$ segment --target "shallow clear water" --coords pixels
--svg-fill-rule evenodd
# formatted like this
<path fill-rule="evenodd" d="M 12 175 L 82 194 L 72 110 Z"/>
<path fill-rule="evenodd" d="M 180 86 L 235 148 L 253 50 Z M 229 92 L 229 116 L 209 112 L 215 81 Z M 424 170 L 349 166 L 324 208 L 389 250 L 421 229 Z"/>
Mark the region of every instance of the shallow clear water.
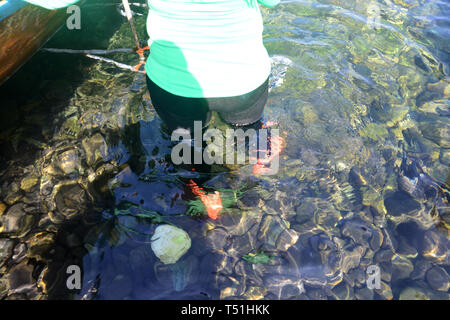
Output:
<path fill-rule="evenodd" d="M 448 299 L 449 277 L 449 214 L 450 154 L 449 129 L 450 4 L 443 1 L 285 1 L 275 8 L 263 10 L 265 25 L 264 40 L 270 55 L 276 60 L 265 119 L 275 122 L 285 140 L 278 175 L 256 176 L 248 166 L 215 166 L 194 172 L 170 164 L 170 141 L 150 103 L 143 75 L 131 73 L 106 64 L 88 61 L 82 57 L 40 52 L 0 90 L 2 105 L 1 162 L 1 196 L 4 209 L 2 224 L 9 215 L 14 232 L 2 232 L 0 298 L 149 299 L 394 299 L 405 298 Z M 134 46 L 129 29 L 112 8 L 107 16 L 104 10 L 92 10 L 86 34 L 61 31 L 46 47 L 115 48 Z M 152 252 L 150 239 L 158 223 L 170 223 L 186 231 L 192 239 L 192 247 L 175 265 L 164 265 Z M 199 200 L 189 192 L 188 182 L 192 178 L 208 191 L 220 189 L 222 196 L 232 199 L 236 190 L 244 191 L 214 221 L 203 214 L 193 217 L 187 214 L 191 207 L 198 208 Z M 81 265 L 83 272 L 82 288 L 74 293 L 65 287 L 67 265 Z M 380 289 L 367 288 L 368 267 L 377 266 L 381 272 Z M 112 58 L 132 65 L 138 61 L 133 54 L 115 54 Z M 136 18 L 141 40 L 145 38 L 145 17 Z M 107 32 L 92 33 L 102 24 L 97 18 L 109 19 Z M 247 258 L 253 253 L 262 253 L 263 260 Z M 218 120 L 214 124 L 222 129 L 226 126 Z"/>

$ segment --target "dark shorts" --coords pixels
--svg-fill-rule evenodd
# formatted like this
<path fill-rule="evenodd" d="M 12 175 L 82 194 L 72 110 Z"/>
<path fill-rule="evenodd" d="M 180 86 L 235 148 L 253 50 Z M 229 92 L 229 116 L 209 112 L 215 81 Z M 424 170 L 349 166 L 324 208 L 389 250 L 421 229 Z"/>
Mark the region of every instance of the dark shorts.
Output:
<path fill-rule="evenodd" d="M 175 95 L 161 88 L 157 85 L 147 76 L 147 84 L 150 94 L 153 106 L 161 119 L 172 131 L 180 127 L 192 130 L 194 121 L 202 121 L 203 126 L 206 126 L 210 119 L 212 111 L 216 111 L 225 122 L 235 126 L 243 126 L 255 123 L 261 119 L 268 96 L 268 90 L 269 78 L 258 88 L 246 94 L 238 96 L 215 98 L 191 98 Z"/>

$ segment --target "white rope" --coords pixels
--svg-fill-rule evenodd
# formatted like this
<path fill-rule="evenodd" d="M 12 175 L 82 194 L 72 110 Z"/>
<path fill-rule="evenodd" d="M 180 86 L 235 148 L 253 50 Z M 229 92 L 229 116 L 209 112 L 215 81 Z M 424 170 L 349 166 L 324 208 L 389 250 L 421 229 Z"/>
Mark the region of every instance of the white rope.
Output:
<path fill-rule="evenodd" d="M 140 48 L 140 45 L 136 30 L 134 24 L 132 14 L 128 0 L 122 0 L 122 1 L 128 22 L 129 21 L 132 31 L 136 46 L 136 50 Z"/>
<path fill-rule="evenodd" d="M 85 50 L 62 49 L 55 48 L 44 48 L 41 50 L 54 53 L 60 53 L 81 54 L 92 54 L 96 55 L 101 54 L 124 53 L 129 53 L 135 51 L 133 49 L 125 48 L 121 48 L 106 50 L 99 49 Z"/>
<path fill-rule="evenodd" d="M 129 65 L 118 62 L 111 59 L 105 58 L 103 57 L 90 54 L 84 54 L 88 57 L 97 60 L 103 61 L 109 63 L 111 63 L 120 68 L 131 71 L 140 73 L 145 74 L 145 71 L 138 70 L 136 71 L 134 67 Z"/>
<path fill-rule="evenodd" d="M 121 6 L 123 4 L 111 3 L 104 3 L 100 4 L 85 4 L 84 7 L 98 7 L 113 6 L 117 6 L 117 5 Z M 130 6 L 133 6 L 146 8 L 147 6 L 147 4 L 145 3 L 129 3 Z"/>

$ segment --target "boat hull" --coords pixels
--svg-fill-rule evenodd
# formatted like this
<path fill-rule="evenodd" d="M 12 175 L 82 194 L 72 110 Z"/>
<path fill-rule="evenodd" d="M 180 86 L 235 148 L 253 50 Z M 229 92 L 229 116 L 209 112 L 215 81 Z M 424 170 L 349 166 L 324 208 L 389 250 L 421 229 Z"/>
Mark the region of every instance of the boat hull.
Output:
<path fill-rule="evenodd" d="M 49 10 L 29 4 L 22 6 L 13 13 L 0 21 L 0 85 L 4 82 L 20 68 L 62 25 L 66 15 L 64 10 Z"/>

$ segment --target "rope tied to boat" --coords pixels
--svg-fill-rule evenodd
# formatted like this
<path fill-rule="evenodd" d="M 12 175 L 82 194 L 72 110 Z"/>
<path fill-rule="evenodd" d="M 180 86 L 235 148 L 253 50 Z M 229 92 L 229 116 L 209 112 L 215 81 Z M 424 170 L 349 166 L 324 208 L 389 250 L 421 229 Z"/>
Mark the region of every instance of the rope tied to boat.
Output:
<path fill-rule="evenodd" d="M 139 56 L 140 60 L 138 64 L 133 69 L 137 72 L 140 70 L 141 66 L 145 64 L 145 61 L 144 50 L 149 50 L 148 46 L 141 48 L 139 40 L 134 23 L 132 14 L 128 0 L 122 0 L 122 4 L 123 4 L 127 19 L 129 21 L 130 25 L 133 35 L 136 46 L 136 52 Z"/>

